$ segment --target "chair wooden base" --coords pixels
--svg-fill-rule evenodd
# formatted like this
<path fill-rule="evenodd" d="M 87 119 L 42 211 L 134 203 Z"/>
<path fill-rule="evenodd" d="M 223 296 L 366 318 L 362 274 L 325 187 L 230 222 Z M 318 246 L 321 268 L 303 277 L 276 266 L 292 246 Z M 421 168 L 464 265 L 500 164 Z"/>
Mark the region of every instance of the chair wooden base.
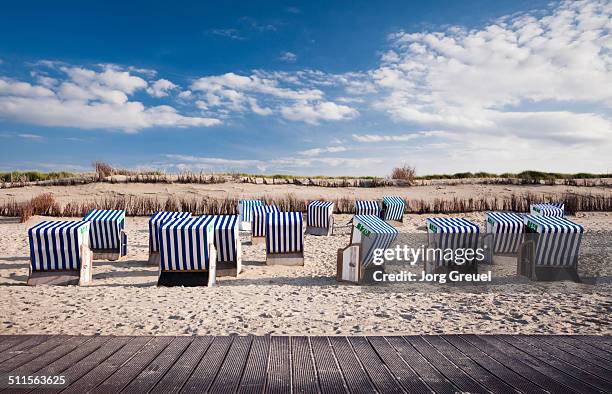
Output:
<path fill-rule="evenodd" d="M 228 276 L 232 276 L 237 277 L 240 272 L 242 271 L 240 262 L 217 262 L 216 271 L 216 277 Z"/>
<path fill-rule="evenodd" d="M 160 252 L 149 252 L 149 257 L 147 263 L 148 264 L 154 266 L 160 266 L 161 261 L 161 257 L 159 253 Z"/>
<path fill-rule="evenodd" d="M 42 285 L 73 285 L 86 286 L 92 283 L 92 269 L 93 263 L 91 250 L 87 247 L 81 246 L 80 251 L 81 265 L 79 270 L 66 270 L 44 271 L 34 271 L 30 268 L 27 285 L 31 286 Z"/>
<path fill-rule="evenodd" d="M 269 265 L 299 266 L 304 266 L 304 257 L 303 252 L 299 253 L 284 253 L 276 254 L 268 253 L 266 256 L 266 264 Z"/>
<path fill-rule="evenodd" d="M 384 265 L 375 265 L 373 264 L 368 267 L 362 266 L 361 261 L 361 244 L 354 244 L 337 250 L 337 268 L 336 279 L 338 282 L 351 283 L 360 285 L 367 284 L 377 283 L 374 279 L 374 274 L 377 272 L 385 272 Z"/>
<path fill-rule="evenodd" d="M 251 222 L 249 222 L 241 221 L 240 223 L 239 230 L 242 231 L 246 231 L 250 232 L 251 230 Z"/>
<path fill-rule="evenodd" d="M 94 260 L 98 260 L 119 261 L 125 259 L 126 256 L 121 254 L 121 252 L 116 250 L 107 250 L 95 249 L 97 250 L 92 250 L 93 254 L 93 258 Z"/>
<path fill-rule="evenodd" d="M 265 236 L 261 237 L 253 237 L 252 235 L 251 240 L 251 245 L 254 245 L 265 244 L 266 241 L 266 237 Z"/>
<path fill-rule="evenodd" d="M 317 236 L 329 236 L 333 234 L 333 226 L 332 226 L 325 228 L 319 227 L 307 226 L 305 232 L 305 234 Z"/>
<path fill-rule="evenodd" d="M 161 271 L 159 276 L 157 285 L 170 287 L 175 286 L 193 287 L 200 286 L 214 286 L 216 282 L 215 277 L 215 272 L 205 271 Z"/>

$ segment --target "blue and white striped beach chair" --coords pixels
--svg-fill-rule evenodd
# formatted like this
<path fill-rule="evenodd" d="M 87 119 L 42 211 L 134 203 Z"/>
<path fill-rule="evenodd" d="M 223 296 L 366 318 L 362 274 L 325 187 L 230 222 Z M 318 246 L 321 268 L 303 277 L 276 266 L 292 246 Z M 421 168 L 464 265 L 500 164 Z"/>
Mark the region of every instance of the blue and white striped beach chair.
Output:
<path fill-rule="evenodd" d="M 564 217 L 564 203 L 544 203 L 542 204 L 532 204 L 530 207 L 530 213 L 533 215 L 545 216 L 550 217 Z"/>
<path fill-rule="evenodd" d="M 214 244 L 214 216 L 209 216 L 196 217 L 176 218 L 162 223 L 159 230 L 160 275 L 158 281 L 158 285 L 170 286 L 177 285 L 189 286 L 200 285 L 214 285 L 216 278 L 216 267 L 217 253 Z"/>
<path fill-rule="evenodd" d="M 251 216 L 251 233 L 252 237 L 251 239 L 252 243 L 257 243 L 265 241 L 266 231 L 266 214 L 272 212 L 279 212 L 278 208 L 274 205 L 261 205 L 252 207 Z"/>
<path fill-rule="evenodd" d="M 383 199 L 383 219 L 386 221 L 392 221 L 403 222 L 403 217 L 405 209 L 406 203 L 404 199 L 398 196 L 384 196 Z"/>
<path fill-rule="evenodd" d="M 383 269 L 384 261 L 381 254 L 392 245 L 399 233 L 397 229 L 376 215 L 355 215 L 352 221 L 352 228 L 350 245 L 342 249 L 338 249 L 337 268 L 337 280 L 358 283 L 371 280 L 370 276 L 375 271 Z"/>
<path fill-rule="evenodd" d="M 333 232 L 333 225 L 334 223 L 333 214 L 335 203 L 328 201 L 310 201 L 307 206 L 307 224 L 306 233 L 313 235 L 331 235 Z"/>
<path fill-rule="evenodd" d="M 72 284 L 87 285 L 92 281 L 92 255 L 89 245 L 90 222 L 80 221 L 43 221 L 28 230 L 31 263 L 27 285 L 46 284 Z"/>
<path fill-rule="evenodd" d="M 371 215 L 380 216 L 380 206 L 378 201 L 373 200 L 369 201 L 363 200 L 357 200 L 355 203 L 355 215 Z"/>
<path fill-rule="evenodd" d="M 577 269 L 580 246 L 584 231 L 584 227 L 565 218 L 534 215 L 527 215 L 523 218 L 525 226 L 525 241 L 521 246 L 519 253 L 519 274 L 526 274 L 532 279 L 537 280 L 539 276 L 546 275 L 542 269 L 550 272 L 554 269 L 568 271 L 574 280 L 579 281 Z"/>
<path fill-rule="evenodd" d="M 486 234 L 493 234 L 493 254 L 516 254 L 523 239 L 524 228 L 523 215 L 518 213 L 510 212 L 487 212 L 486 229 Z"/>
<path fill-rule="evenodd" d="M 239 227 L 241 231 L 251 231 L 252 211 L 254 207 L 264 205 L 263 201 L 259 200 L 248 199 L 246 200 L 239 200 L 238 206 L 238 210 L 240 221 Z"/>
<path fill-rule="evenodd" d="M 93 209 L 81 220 L 90 222 L 91 226 L 90 231 L 90 245 L 94 259 L 111 260 L 119 260 L 127 255 L 127 235 L 125 232 L 125 210 L 105 210 Z"/>
<path fill-rule="evenodd" d="M 161 211 L 156 213 L 150 218 L 148 223 L 149 229 L 149 263 L 152 264 L 159 265 L 159 238 L 158 240 L 159 226 L 166 221 L 177 218 L 184 218 L 192 216 L 190 212 L 181 212 Z"/>
<path fill-rule="evenodd" d="M 301 212 L 271 212 L 266 215 L 267 228 L 266 229 L 266 263 L 269 265 L 304 265 L 303 217 Z"/>
<path fill-rule="evenodd" d="M 217 255 L 216 276 L 237 276 L 241 271 L 241 264 L 242 260 L 241 255 L 241 243 L 239 235 L 239 215 L 215 215 L 208 218 L 213 218 L 214 234 L 214 243 Z"/>
<path fill-rule="evenodd" d="M 476 253 L 478 248 L 479 226 L 464 218 L 436 218 L 427 218 L 426 221 L 429 247 L 437 251 L 433 256 L 425 256 L 431 259 L 426 262 L 434 264 L 427 267 L 428 271 L 452 268 L 453 269 L 462 268 L 472 271 L 477 268 L 477 264 Z M 472 250 L 468 259 L 459 255 L 459 253 L 463 254 L 467 250 Z M 447 258 L 451 253 L 454 258 Z M 450 250 L 445 256 L 444 251 Z"/>

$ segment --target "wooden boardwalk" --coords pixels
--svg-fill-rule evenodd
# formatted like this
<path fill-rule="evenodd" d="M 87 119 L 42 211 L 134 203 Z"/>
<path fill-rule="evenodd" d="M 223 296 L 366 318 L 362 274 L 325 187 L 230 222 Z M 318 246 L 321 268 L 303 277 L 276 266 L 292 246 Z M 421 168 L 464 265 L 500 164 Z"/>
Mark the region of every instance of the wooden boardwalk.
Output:
<path fill-rule="evenodd" d="M 338 337 L 239 337 L 147 337 L 69 336 L 0 336 L 0 392 L 125 393 L 168 393 L 191 392 L 232 393 L 373 393 L 451 393 L 612 393 L 612 337 L 570 336 L 444 335 L 440 336 Z M 9 377 L 64 376 L 66 383 L 62 385 L 9 385 Z"/>

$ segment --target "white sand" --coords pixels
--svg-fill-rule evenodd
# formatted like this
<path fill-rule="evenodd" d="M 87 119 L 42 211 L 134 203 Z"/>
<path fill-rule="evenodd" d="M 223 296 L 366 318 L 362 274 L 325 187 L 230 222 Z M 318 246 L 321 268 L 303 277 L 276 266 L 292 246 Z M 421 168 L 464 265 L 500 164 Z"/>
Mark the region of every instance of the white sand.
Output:
<path fill-rule="evenodd" d="M 302 335 L 460 333 L 545 333 L 612 334 L 612 304 L 609 261 L 581 268 L 581 274 L 604 276 L 594 284 L 566 282 L 532 283 L 515 275 L 515 262 L 497 262 L 493 267 L 499 283 L 484 288 L 430 285 L 389 287 L 375 292 L 370 287 L 339 284 L 335 281 L 336 249 L 348 245 L 348 228 L 341 229 L 332 237 L 305 236 L 305 267 L 266 267 L 264 245 L 243 245 L 244 272 L 237 278 L 220 278 L 216 288 L 156 288 L 157 268 L 144 265 L 148 255 L 147 218 L 128 218 L 129 256 L 125 262 L 94 262 L 94 284 L 89 287 L 65 286 L 25 287 L 29 261 L 26 229 L 44 218 L 34 217 L 26 224 L 0 218 L 0 334 L 30 334 L 43 333 L 127 335 L 282 334 Z M 587 231 L 608 230 L 612 227 L 612 214 L 579 214 L 574 220 L 586 226 Z M 411 232 L 424 225 L 425 216 L 407 215 L 402 230 Z M 336 224 L 346 223 L 351 218 L 347 215 L 336 215 Z M 483 224 L 484 214 L 463 215 Z"/>

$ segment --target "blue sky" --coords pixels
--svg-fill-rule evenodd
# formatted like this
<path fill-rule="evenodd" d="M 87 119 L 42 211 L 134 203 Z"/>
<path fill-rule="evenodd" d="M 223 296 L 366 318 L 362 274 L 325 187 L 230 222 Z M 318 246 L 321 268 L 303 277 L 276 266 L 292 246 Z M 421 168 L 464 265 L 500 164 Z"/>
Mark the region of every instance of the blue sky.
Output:
<path fill-rule="evenodd" d="M 519 171 L 527 168 L 570 172 L 611 170 L 612 104 L 612 6 L 606 1 L 560 2 L 529 1 L 281 2 L 194 2 L 173 6 L 160 2 L 100 3 L 87 6 L 77 2 L 3 4 L 0 20 L 0 90 L 0 169 L 86 170 L 95 159 L 130 168 L 156 168 L 171 171 L 189 170 L 348 175 L 387 175 L 392 167 L 403 163 L 414 165 L 419 173 L 474 171 Z"/>

